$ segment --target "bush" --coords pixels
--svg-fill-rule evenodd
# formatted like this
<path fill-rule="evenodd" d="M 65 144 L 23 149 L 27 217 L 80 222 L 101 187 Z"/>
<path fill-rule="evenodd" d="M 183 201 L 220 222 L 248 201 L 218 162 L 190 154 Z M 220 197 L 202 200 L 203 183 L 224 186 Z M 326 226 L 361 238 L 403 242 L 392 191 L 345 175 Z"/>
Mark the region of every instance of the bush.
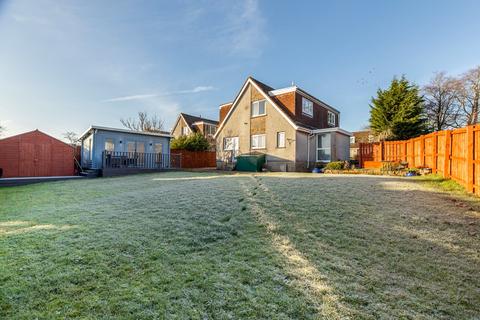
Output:
<path fill-rule="evenodd" d="M 186 136 L 181 136 L 172 140 L 171 145 L 171 150 L 179 149 L 183 149 L 191 151 L 205 151 L 209 149 L 210 145 L 208 141 L 201 133 L 197 132 Z"/>
<path fill-rule="evenodd" d="M 333 162 L 329 162 L 325 167 L 325 169 L 330 170 L 343 170 L 345 167 L 345 162 L 341 161 L 335 161 Z"/>
<path fill-rule="evenodd" d="M 383 161 L 381 164 L 381 171 L 395 171 L 403 169 L 403 168 L 400 162 L 390 161 Z"/>

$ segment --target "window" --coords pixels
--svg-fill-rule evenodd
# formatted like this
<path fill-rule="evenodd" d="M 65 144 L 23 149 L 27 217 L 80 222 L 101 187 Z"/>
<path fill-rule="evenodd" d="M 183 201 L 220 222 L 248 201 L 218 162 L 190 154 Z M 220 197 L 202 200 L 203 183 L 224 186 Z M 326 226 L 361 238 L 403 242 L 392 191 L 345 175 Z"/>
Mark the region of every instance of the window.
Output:
<path fill-rule="evenodd" d="M 302 98 L 302 113 L 308 115 L 308 116 L 313 117 L 313 102 L 303 97 Z"/>
<path fill-rule="evenodd" d="M 163 152 L 163 145 L 160 143 L 155 143 L 154 147 L 154 151 L 157 155 L 158 154 Z"/>
<path fill-rule="evenodd" d="M 331 134 L 329 133 L 324 133 L 326 134 L 321 134 L 317 135 L 317 161 L 324 162 L 330 162 L 331 160 Z"/>
<path fill-rule="evenodd" d="M 209 125 L 205 124 L 205 134 L 211 136 L 213 136 L 215 134 L 216 130 L 216 126 L 212 125 Z"/>
<path fill-rule="evenodd" d="M 335 115 L 333 112 L 328 111 L 327 117 L 328 123 L 328 125 L 335 126 L 336 126 L 336 122 Z"/>
<path fill-rule="evenodd" d="M 351 136 L 350 139 L 350 144 L 355 144 L 355 136 Z"/>
<path fill-rule="evenodd" d="M 113 139 L 108 138 L 106 139 L 105 140 L 105 151 L 113 152 L 114 150 L 114 144 Z"/>
<path fill-rule="evenodd" d="M 368 137 L 368 142 L 370 143 L 374 142 L 375 139 L 373 135 L 371 134 L 369 134 Z"/>
<path fill-rule="evenodd" d="M 136 151 L 135 146 L 135 142 L 127 142 L 127 152 L 132 153 L 134 153 Z"/>
<path fill-rule="evenodd" d="M 224 151 L 228 151 L 237 150 L 239 149 L 239 142 L 238 137 L 228 137 L 224 138 Z"/>
<path fill-rule="evenodd" d="M 251 139 L 252 149 L 264 149 L 266 145 L 266 136 L 265 134 L 262 134 L 258 135 L 252 135 Z"/>
<path fill-rule="evenodd" d="M 285 148 L 285 132 L 277 132 L 277 148 Z"/>
<path fill-rule="evenodd" d="M 145 153 L 145 144 L 142 142 L 137 142 L 136 147 L 136 152 L 141 153 Z"/>
<path fill-rule="evenodd" d="M 256 101 L 252 103 L 251 110 L 251 116 L 254 117 L 264 115 L 266 114 L 266 101 L 264 100 L 260 100 L 262 101 Z"/>
<path fill-rule="evenodd" d="M 182 127 L 182 135 L 187 136 L 185 135 L 189 135 L 189 128 L 187 127 Z"/>

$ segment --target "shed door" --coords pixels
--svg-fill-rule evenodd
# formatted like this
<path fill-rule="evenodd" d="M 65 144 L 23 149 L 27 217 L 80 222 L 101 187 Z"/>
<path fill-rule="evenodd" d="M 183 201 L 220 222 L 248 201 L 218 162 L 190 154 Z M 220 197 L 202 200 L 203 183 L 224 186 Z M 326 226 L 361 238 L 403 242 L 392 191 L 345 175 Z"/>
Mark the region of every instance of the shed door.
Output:
<path fill-rule="evenodd" d="M 25 143 L 23 142 L 19 144 L 19 155 L 20 153 L 19 160 L 19 171 L 18 176 L 23 177 L 35 176 L 35 145 L 32 143 Z"/>
<path fill-rule="evenodd" d="M 52 174 L 50 167 L 52 163 L 51 158 L 51 144 L 37 144 L 35 147 L 35 176 L 48 176 Z"/>

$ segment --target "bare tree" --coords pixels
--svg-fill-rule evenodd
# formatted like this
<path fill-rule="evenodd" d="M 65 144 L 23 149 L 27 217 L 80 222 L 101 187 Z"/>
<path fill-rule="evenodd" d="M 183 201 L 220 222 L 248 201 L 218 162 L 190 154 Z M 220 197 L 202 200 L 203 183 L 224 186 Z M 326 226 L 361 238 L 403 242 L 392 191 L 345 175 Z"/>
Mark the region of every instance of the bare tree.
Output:
<path fill-rule="evenodd" d="M 470 70 L 465 73 L 458 79 L 457 84 L 456 93 L 457 91 L 457 100 L 459 104 L 462 117 L 460 118 L 459 125 L 465 125 L 463 124 L 469 125 L 478 123 L 479 112 L 480 104 L 480 66 Z"/>
<path fill-rule="evenodd" d="M 446 76 L 445 72 L 439 72 L 423 88 L 424 97 L 425 101 L 424 106 L 428 121 L 428 124 L 433 131 L 439 131 L 455 127 L 458 125 L 459 115 L 459 108 L 457 102 L 457 97 L 456 93 L 457 83 L 454 78 Z"/>
<path fill-rule="evenodd" d="M 164 125 L 164 121 L 155 114 L 150 117 L 146 111 L 142 112 L 138 112 L 138 116 L 137 119 L 127 118 L 129 119 L 120 119 L 120 121 L 126 128 L 137 131 L 152 132 L 162 132 Z"/>
<path fill-rule="evenodd" d="M 71 146 L 75 146 L 79 145 L 79 139 L 78 135 L 74 132 L 72 131 L 68 131 L 62 134 L 64 138 Z"/>
<path fill-rule="evenodd" d="M 1 125 L 0 126 L 0 135 L 1 137 L 2 133 L 5 129 L 6 128 Z"/>

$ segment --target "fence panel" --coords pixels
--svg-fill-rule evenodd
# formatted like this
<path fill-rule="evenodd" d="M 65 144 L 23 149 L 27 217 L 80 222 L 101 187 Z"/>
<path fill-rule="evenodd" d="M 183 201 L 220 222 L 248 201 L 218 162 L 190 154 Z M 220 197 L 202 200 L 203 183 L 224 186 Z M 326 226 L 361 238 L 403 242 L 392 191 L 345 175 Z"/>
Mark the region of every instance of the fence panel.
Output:
<path fill-rule="evenodd" d="M 382 161 L 406 161 L 410 167 L 430 167 L 434 173 L 438 173 L 447 178 L 451 178 L 467 188 L 468 191 L 473 192 L 480 195 L 480 126 L 468 126 L 468 127 L 452 130 L 447 130 L 433 133 L 404 141 L 389 141 L 377 143 L 364 143 L 360 144 L 360 165 L 363 167 L 366 161 L 370 164 L 380 165 Z"/>

